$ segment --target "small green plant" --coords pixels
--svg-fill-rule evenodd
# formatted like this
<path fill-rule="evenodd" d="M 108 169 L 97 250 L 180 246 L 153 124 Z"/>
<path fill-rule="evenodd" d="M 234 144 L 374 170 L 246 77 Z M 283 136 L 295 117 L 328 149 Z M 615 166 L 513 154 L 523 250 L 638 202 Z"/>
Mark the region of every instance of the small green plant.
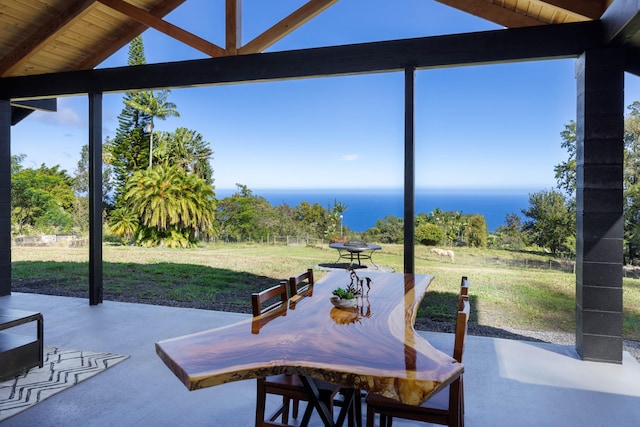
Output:
<path fill-rule="evenodd" d="M 351 300 L 349 299 L 353 299 L 357 296 L 353 292 L 348 289 L 343 289 L 340 287 L 333 290 L 332 293 L 334 295 L 341 299 L 346 299 Z"/>

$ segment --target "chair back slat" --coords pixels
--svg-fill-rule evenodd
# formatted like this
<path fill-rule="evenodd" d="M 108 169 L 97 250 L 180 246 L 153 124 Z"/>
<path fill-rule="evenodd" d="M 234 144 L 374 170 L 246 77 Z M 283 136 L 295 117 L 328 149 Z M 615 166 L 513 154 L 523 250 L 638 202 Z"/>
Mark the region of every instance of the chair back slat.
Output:
<path fill-rule="evenodd" d="M 294 295 L 306 293 L 313 288 L 314 282 L 314 276 L 313 269 L 308 269 L 307 271 L 296 276 L 290 277 L 289 282 L 289 297 L 293 297 Z"/>
<path fill-rule="evenodd" d="M 462 296 L 466 296 L 468 295 L 469 287 L 469 282 L 467 276 L 462 276 L 459 295 L 458 306 L 457 310 L 459 311 L 462 310 Z"/>
<path fill-rule="evenodd" d="M 286 303 L 287 299 L 287 282 L 283 280 L 280 284 L 257 293 L 252 293 L 252 303 L 253 317 L 270 311 Z M 264 308 L 262 306 L 264 303 L 279 297 L 279 300 Z"/>
<path fill-rule="evenodd" d="M 470 303 L 467 294 L 461 297 L 462 308 L 457 314 L 453 356 L 458 362 L 462 362 L 465 343 L 468 331 L 468 322 L 470 314 Z"/>

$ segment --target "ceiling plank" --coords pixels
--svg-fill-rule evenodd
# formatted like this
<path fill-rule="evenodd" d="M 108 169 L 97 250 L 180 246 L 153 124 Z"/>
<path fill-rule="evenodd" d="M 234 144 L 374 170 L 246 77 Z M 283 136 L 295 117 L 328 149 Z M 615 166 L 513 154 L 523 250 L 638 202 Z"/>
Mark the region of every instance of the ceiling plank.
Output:
<path fill-rule="evenodd" d="M 112 55 L 149 27 L 136 21 L 134 24 L 124 29 L 109 42 L 94 49 L 94 54 L 75 66 L 75 70 L 84 70 L 93 68 Z M 156 7 L 149 11 L 150 14 L 159 18 L 163 17 L 187 0 L 165 0 Z"/>
<path fill-rule="evenodd" d="M 55 19 L 51 19 L 44 25 L 36 30 L 33 34 L 14 49 L 0 61 L 0 76 L 5 76 L 14 70 L 38 52 L 41 47 L 45 45 L 47 41 L 54 39 L 64 28 L 76 19 L 93 4 L 97 0 L 78 0 L 65 8 L 65 10 L 57 14 Z"/>
<path fill-rule="evenodd" d="M 241 35 L 242 31 L 242 0 L 226 0 L 226 16 L 225 20 L 226 24 L 226 51 L 228 55 L 237 55 L 239 49 L 242 44 L 242 39 Z"/>
<path fill-rule="evenodd" d="M 225 55 L 224 49 L 181 28 L 176 26 L 153 15 L 148 12 L 131 5 L 121 0 L 97 0 L 101 3 L 145 25 L 153 28 L 187 45 L 212 57 L 221 56 Z"/>
<path fill-rule="evenodd" d="M 168 63 L 143 65 L 28 76 L 0 78 L 0 99 L 29 99 L 83 94 L 93 92 L 105 93 L 164 88 L 186 87 L 283 80 L 380 72 L 402 71 L 408 66 L 425 69 L 495 63 L 500 63 L 567 58 L 574 58 L 586 50 L 602 47 L 601 25 L 597 20 L 579 23 L 563 24 L 440 36 L 288 51 L 234 56 Z"/>
<path fill-rule="evenodd" d="M 604 0 L 529 0 L 530 3 L 546 6 L 561 12 L 568 14 L 577 20 L 595 20 L 600 18 L 606 9 L 606 5 Z"/>
<path fill-rule="evenodd" d="M 507 28 L 515 28 L 542 25 L 548 23 L 489 2 L 486 0 L 435 0 L 441 3 L 503 26 Z"/>
<path fill-rule="evenodd" d="M 326 9 L 337 2 L 339 0 L 309 0 L 308 2 L 267 30 L 239 49 L 239 54 L 246 54 L 262 52 L 269 47 Z"/>

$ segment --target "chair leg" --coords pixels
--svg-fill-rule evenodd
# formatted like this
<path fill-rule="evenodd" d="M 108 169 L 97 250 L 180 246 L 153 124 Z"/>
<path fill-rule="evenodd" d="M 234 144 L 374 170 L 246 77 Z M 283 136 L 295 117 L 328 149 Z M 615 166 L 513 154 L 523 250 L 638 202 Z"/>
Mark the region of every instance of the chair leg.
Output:
<path fill-rule="evenodd" d="M 257 387 L 256 410 L 255 427 L 262 427 L 264 422 L 266 401 L 266 392 L 263 379 L 257 379 Z"/>
<path fill-rule="evenodd" d="M 282 423 L 284 424 L 288 424 L 288 423 L 290 404 L 291 399 L 287 397 L 283 397 L 282 419 Z"/>
<path fill-rule="evenodd" d="M 371 405 L 367 405 L 367 406 L 366 427 L 374 427 L 375 417 L 375 408 Z"/>
<path fill-rule="evenodd" d="M 293 403 L 292 416 L 294 419 L 297 419 L 299 411 L 299 400 L 297 399 L 293 399 Z"/>

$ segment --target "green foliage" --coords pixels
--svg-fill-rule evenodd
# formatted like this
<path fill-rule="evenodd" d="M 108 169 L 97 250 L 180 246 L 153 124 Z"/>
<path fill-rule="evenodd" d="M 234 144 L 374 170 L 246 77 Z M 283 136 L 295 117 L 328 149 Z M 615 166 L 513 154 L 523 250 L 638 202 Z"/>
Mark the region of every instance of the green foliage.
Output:
<path fill-rule="evenodd" d="M 434 224 L 425 222 L 417 226 L 415 230 L 415 237 L 416 241 L 424 245 L 432 246 L 440 244 L 443 240 L 444 236 L 444 232 L 441 228 Z"/>
<path fill-rule="evenodd" d="M 354 293 L 339 287 L 333 290 L 332 293 L 334 295 L 341 299 L 353 299 L 356 297 Z"/>
<path fill-rule="evenodd" d="M 468 247 L 475 247 L 482 248 L 487 247 L 487 239 L 488 233 L 486 221 L 483 215 L 470 215 L 468 225 L 466 231 L 466 239 Z"/>
<path fill-rule="evenodd" d="M 369 229 L 365 232 L 363 237 L 368 241 L 373 241 L 383 243 L 402 243 L 404 239 L 404 220 L 400 218 L 391 215 L 387 215 L 382 219 L 377 220 L 374 227 Z"/>
<path fill-rule="evenodd" d="M 167 166 L 176 166 L 187 173 L 192 173 L 204 180 L 209 184 L 213 183 L 212 175 L 213 173 L 209 160 L 213 157 L 213 153 L 208 142 L 204 141 L 203 136 L 195 131 L 183 127 L 179 127 L 173 132 L 165 132 L 159 133 L 156 139 L 157 143 L 156 156 L 158 163 Z"/>
<path fill-rule="evenodd" d="M 109 231 L 114 235 L 120 238 L 124 242 L 131 242 L 133 238 L 137 233 L 139 224 L 139 218 L 135 213 L 125 208 L 120 207 L 110 212 L 109 221 L 110 219 Z"/>
<path fill-rule="evenodd" d="M 506 249 L 521 250 L 526 247 L 526 242 L 524 233 L 522 231 L 522 223 L 521 218 L 518 214 L 513 213 L 505 215 L 505 225 L 498 226 L 494 235 L 495 241 L 493 242 L 493 246 Z"/>
<path fill-rule="evenodd" d="M 527 235 L 529 241 L 543 248 L 548 248 L 553 254 L 557 254 L 563 250 L 575 250 L 575 248 L 567 248 L 567 239 L 575 235 L 575 213 L 572 203 L 566 201 L 565 197 L 559 192 L 552 189 L 548 191 L 542 191 L 530 194 L 529 199 L 529 208 L 522 211 L 525 216 L 530 219 L 525 222 L 523 228 Z"/>
<path fill-rule="evenodd" d="M 64 170 L 60 170 L 58 165 L 51 168 L 42 165 L 39 169 L 23 168 L 17 168 L 17 172 L 13 173 L 11 179 L 12 186 L 11 190 L 12 202 L 12 220 L 17 226 L 18 233 L 22 234 L 26 227 L 49 233 L 53 232 L 66 233 L 70 232 L 73 221 L 70 213 L 75 199 L 72 187 L 72 180 Z"/>
<path fill-rule="evenodd" d="M 565 129 L 560 133 L 562 141 L 561 142 L 561 147 L 566 149 L 568 154 L 568 159 L 565 161 L 554 167 L 555 177 L 557 184 L 557 188 L 567 193 L 570 197 L 575 194 L 576 186 L 576 124 L 573 120 L 567 125 L 565 125 Z"/>
<path fill-rule="evenodd" d="M 215 208 L 214 189 L 202 179 L 193 174 L 188 174 L 176 167 L 158 166 L 154 168 L 134 173 L 125 188 L 124 199 L 128 210 L 139 217 L 138 236 L 137 240 L 139 244 L 148 245 L 164 245 L 172 247 L 189 247 L 197 244 L 199 237 L 206 236 L 211 233 L 213 225 L 213 213 Z M 111 226 L 117 229 L 115 220 Z"/>

